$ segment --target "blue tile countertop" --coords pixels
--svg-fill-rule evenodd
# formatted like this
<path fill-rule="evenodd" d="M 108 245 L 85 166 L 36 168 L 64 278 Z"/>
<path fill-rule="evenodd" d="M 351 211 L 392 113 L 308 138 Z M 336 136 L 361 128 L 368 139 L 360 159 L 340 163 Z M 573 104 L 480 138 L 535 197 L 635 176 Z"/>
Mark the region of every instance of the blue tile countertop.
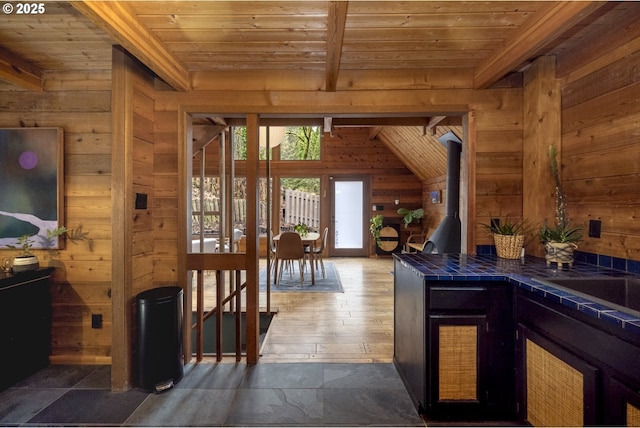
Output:
<path fill-rule="evenodd" d="M 640 336 L 640 317 L 619 311 L 614 308 L 588 299 L 537 281 L 533 278 L 548 280 L 564 278 L 602 277 L 607 278 L 616 277 L 640 279 L 640 276 L 621 271 L 588 264 L 576 264 L 572 267 L 559 268 L 555 265 L 547 266 L 544 259 L 527 256 L 523 259 L 513 260 L 497 258 L 493 255 L 474 255 L 458 254 L 424 255 L 416 253 L 394 254 L 396 258 L 423 275 L 425 280 L 454 281 L 506 281 L 518 287 L 582 312 L 589 316 L 601 319 Z"/>

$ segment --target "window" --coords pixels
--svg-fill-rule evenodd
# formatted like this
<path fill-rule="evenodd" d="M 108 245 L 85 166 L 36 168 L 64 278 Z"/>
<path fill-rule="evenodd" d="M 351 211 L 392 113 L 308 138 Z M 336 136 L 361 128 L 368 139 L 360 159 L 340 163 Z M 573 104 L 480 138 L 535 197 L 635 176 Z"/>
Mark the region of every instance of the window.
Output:
<path fill-rule="evenodd" d="M 280 147 L 280 160 L 320 160 L 321 134 L 321 127 L 317 126 L 300 126 L 296 127 L 288 127 L 284 138 Z"/>
<path fill-rule="evenodd" d="M 270 146 L 273 153 L 277 146 L 280 153 L 280 160 L 320 160 L 320 153 L 322 130 L 321 126 L 293 126 L 289 127 L 260 127 L 260 145 L 259 159 L 264 160 L 267 158 L 266 143 L 267 135 L 269 135 L 270 140 Z M 246 160 L 246 127 L 234 127 L 232 130 L 232 137 L 234 140 L 234 160 Z"/>

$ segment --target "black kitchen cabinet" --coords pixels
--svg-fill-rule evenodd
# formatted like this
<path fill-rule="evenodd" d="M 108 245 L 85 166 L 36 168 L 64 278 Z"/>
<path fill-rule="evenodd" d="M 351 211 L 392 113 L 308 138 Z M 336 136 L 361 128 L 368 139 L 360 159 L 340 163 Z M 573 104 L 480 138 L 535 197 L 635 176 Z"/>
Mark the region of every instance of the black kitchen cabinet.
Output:
<path fill-rule="evenodd" d="M 399 260 L 395 260 L 395 336 L 394 361 L 417 407 L 432 419 L 445 420 L 511 419 L 515 416 L 514 347 L 514 337 L 512 287 L 504 281 L 471 281 L 425 280 L 424 276 Z"/>
<path fill-rule="evenodd" d="M 426 406 L 427 395 L 426 374 L 426 325 L 425 292 L 424 282 L 420 274 L 407 266 L 402 262 L 395 260 L 394 283 L 395 281 L 394 300 L 394 361 L 417 409 L 423 410 Z"/>
<path fill-rule="evenodd" d="M 0 353 L 0 390 L 4 389 L 49 364 L 51 319 L 50 286 L 49 278 L 53 270 L 52 268 L 46 268 L 35 271 L 25 272 L 14 275 L 3 274 L 0 278 L 0 345 L 3 349 Z"/>
<path fill-rule="evenodd" d="M 535 425 L 572 425 L 638 426 L 640 422 L 640 343 L 632 336 L 602 320 L 586 316 L 579 311 L 566 308 L 527 291 L 518 290 L 516 297 L 516 315 L 518 323 L 516 360 L 519 419 L 523 422 Z M 544 403 L 535 398 L 536 390 L 542 387 L 546 390 Z"/>
<path fill-rule="evenodd" d="M 624 382 L 614 378 L 609 378 L 606 387 L 607 392 L 606 399 L 606 418 L 610 421 L 616 421 L 609 425 L 618 425 L 632 427 L 636 427 L 640 426 L 640 389 L 637 388 L 637 383 L 635 388 L 631 387 Z"/>

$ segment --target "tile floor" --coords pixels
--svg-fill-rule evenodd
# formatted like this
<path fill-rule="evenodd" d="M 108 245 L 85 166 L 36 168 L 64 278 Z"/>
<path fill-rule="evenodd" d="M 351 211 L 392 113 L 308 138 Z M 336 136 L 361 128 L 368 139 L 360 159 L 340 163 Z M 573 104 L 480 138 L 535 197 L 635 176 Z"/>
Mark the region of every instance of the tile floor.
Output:
<path fill-rule="evenodd" d="M 203 363 L 186 365 L 184 378 L 171 390 L 158 395 L 135 389 L 124 392 L 111 392 L 110 387 L 110 366 L 66 366 L 54 365 L 40 371 L 23 381 L 0 393 L 0 425 L 7 426 L 317 426 L 426 426 L 417 413 L 393 364 L 295 363 L 260 363 L 254 366 L 230 363 Z"/>

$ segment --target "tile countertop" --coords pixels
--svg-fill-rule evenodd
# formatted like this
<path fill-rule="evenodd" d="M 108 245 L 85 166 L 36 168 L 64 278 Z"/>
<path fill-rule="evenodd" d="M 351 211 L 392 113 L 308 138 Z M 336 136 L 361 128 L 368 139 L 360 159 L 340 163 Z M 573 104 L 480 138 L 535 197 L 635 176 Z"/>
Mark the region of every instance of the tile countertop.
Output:
<path fill-rule="evenodd" d="M 527 256 L 523 259 L 514 260 L 502 259 L 488 255 L 444 254 L 440 255 L 426 255 L 411 253 L 393 255 L 423 275 L 426 280 L 479 281 L 508 281 L 516 286 L 592 316 L 614 324 L 640 337 L 640 318 L 617 310 L 607 306 L 536 281 L 532 278 L 549 279 L 588 277 L 623 277 L 639 279 L 639 276 L 622 271 L 605 268 L 593 265 L 576 263 L 573 267 L 558 268 L 556 264 L 547 266 L 544 259 Z"/>

